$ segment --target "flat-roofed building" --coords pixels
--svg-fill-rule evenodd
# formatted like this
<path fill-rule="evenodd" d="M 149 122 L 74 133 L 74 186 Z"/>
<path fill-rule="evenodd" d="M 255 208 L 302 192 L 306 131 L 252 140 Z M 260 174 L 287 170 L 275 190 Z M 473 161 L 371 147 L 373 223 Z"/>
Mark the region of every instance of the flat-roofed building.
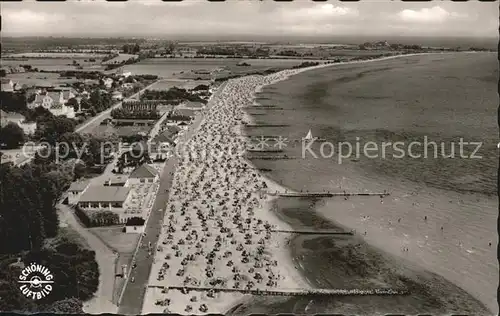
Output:
<path fill-rule="evenodd" d="M 89 209 L 122 210 L 126 204 L 129 198 L 130 191 L 131 189 L 127 187 L 115 186 L 90 186 L 85 191 L 78 202 L 78 206 L 84 209 Z"/>

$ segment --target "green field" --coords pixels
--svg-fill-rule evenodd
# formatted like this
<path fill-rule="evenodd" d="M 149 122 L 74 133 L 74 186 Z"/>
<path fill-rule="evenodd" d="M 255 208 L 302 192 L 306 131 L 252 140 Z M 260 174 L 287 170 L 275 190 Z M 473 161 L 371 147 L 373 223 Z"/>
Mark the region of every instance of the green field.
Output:
<path fill-rule="evenodd" d="M 92 71 L 97 71 L 102 70 L 105 68 L 100 64 L 102 56 L 97 57 L 88 57 L 96 60 L 94 62 L 84 61 L 89 59 L 77 58 L 26 58 L 6 59 L 2 59 L 2 67 L 17 67 L 21 65 L 30 65 L 34 68 L 38 68 L 38 70 L 54 71 L 69 70 Z M 83 69 L 79 69 L 77 66 L 73 65 L 73 61 L 76 61 Z"/>
<path fill-rule="evenodd" d="M 166 78 L 178 78 L 181 72 L 185 73 L 194 70 L 208 70 L 212 71 L 218 69 L 225 69 L 235 73 L 239 73 L 259 71 L 274 67 L 290 68 L 303 62 L 305 60 L 297 59 L 257 59 L 211 58 L 156 58 L 144 60 L 138 63 L 124 66 L 123 72 L 131 72 L 135 75 L 146 74 L 151 74 Z M 245 62 L 252 65 L 248 67 L 236 65 L 241 62 Z"/>
<path fill-rule="evenodd" d="M 68 83 L 71 83 L 79 81 L 75 78 L 65 78 L 61 77 L 56 73 L 42 73 L 30 72 L 28 73 L 18 73 L 8 74 L 6 78 L 10 79 L 14 82 L 19 83 L 22 85 L 32 86 L 36 85 L 41 86 L 55 86 L 64 85 Z"/>

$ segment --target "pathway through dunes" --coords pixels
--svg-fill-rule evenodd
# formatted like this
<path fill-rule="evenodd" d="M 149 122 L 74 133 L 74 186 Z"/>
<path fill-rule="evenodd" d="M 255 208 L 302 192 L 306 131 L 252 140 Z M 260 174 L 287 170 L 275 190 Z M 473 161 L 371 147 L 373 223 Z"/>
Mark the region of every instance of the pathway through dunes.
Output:
<path fill-rule="evenodd" d="M 115 275 L 115 264 L 117 256 L 114 252 L 97 237 L 82 226 L 71 208 L 63 204 L 58 205 L 59 212 L 58 212 L 60 220 L 73 228 L 84 238 L 92 250 L 95 251 L 96 259 L 99 269 L 99 284 L 97 292 L 94 294 L 94 298 L 84 303 L 84 312 L 91 314 L 113 313 L 117 313 L 118 307 L 112 303 L 114 291 Z"/>

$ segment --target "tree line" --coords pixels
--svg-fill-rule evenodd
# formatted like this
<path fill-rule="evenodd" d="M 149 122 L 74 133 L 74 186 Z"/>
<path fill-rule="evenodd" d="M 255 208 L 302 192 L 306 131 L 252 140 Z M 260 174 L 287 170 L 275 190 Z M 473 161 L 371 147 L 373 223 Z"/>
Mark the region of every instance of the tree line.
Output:
<path fill-rule="evenodd" d="M 141 95 L 141 100 L 166 100 L 170 101 L 177 100 L 197 102 L 200 102 L 204 104 L 208 102 L 199 96 L 191 93 L 185 89 L 173 87 L 166 91 L 160 90 L 148 90 L 144 91 Z"/>
<path fill-rule="evenodd" d="M 150 119 L 155 120 L 160 118 L 160 117 L 159 113 L 155 110 L 151 111 L 143 110 L 132 111 L 121 108 L 117 108 L 119 109 L 113 109 L 111 112 L 111 117 L 114 119 Z"/>
<path fill-rule="evenodd" d="M 37 121 L 38 128 L 33 138 L 45 141 L 52 145 L 65 142 L 72 145 L 61 161 L 56 161 L 56 147 L 52 146 L 41 155 L 37 153 L 33 162 L 21 167 L 15 167 L 9 164 L 0 164 L 0 239 L 7 242 L 0 243 L 0 311 L 63 313 L 82 313 L 82 301 L 89 300 L 98 288 L 99 272 L 94 252 L 87 249 L 82 245 L 61 235 L 57 208 L 71 182 L 85 174 L 85 166 L 97 165 L 104 159 L 103 155 L 109 156 L 107 151 L 100 152 L 104 141 L 117 142 L 117 137 L 99 138 L 89 135 L 81 135 L 74 132 L 76 124 L 74 120 L 63 117 L 55 117 L 47 110 L 40 107 L 32 110 L 28 109 L 23 113 L 28 120 Z M 49 296 L 37 301 L 27 298 L 21 293 L 17 281 L 23 265 L 28 265 L 34 262 L 46 266 L 54 275 L 55 284 Z M 101 223 L 116 220 L 106 215 L 94 219 Z M 84 166 L 76 161 L 77 156 L 84 162 Z M 86 150 L 77 153 L 85 146 Z M 19 257 L 21 266 L 16 263 Z"/>
<path fill-rule="evenodd" d="M 82 301 L 90 299 L 97 289 L 99 274 L 94 252 L 87 249 L 71 240 L 59 237 L 59 218 L 57 212 L 57 205 L 63 193 L 74 179 L 74 161 L 67 161 L 62 164 L 29 164 L 20 168 L 5 164 L 0 165 L 0 237 L 4 242 L 0 244 L 0 311 L 75 313 L 82 313 Z M 23 265 L 28 265 L 34 262 L 46 266 L 54 275 L 53 291 L 46 297 L 37 301 L 27 298 L 21 293 L 17 281 Z M 18 257 L 22 266 L 15 265 Z M 54 240 L 58 240 L 53 245 L 49 242 Z"/>

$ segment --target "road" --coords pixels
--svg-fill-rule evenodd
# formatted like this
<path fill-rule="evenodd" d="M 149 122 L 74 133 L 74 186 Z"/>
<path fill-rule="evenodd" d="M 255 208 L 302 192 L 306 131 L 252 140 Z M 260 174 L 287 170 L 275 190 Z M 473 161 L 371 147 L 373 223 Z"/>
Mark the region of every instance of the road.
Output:
<path fill-rule="evenodd" d="M 58 204 L 60 222 L 64 222 L 74 229 L 78 234 L 84 238 L 90 247 L 95 252 L 99 270 L 99 284 L 97 292 L 94 294 L 94 298 L 84 303 L 84 311 L 91 314 L 112 313 L 116 313 L 118 308 L 112 301 L 114 291 L 115 271 L 115 262 L 117 255 L 98 238 L 81 225 L 73 211 L 66 204 Z"/>
<path fill-rule="evenodd" d="M 75 132 L 80 133 L 91 133 L 94 127 L 99 125 L 102 120 L 109 116 L 112 110 L 120 107 L 123 102 L 118 102 L 108 109 L 101 112 L 80 126 L 75 129 Z M 15 166 L 20 166 L 30 162 L 35 157 L 23 157 L 15 162 Z M 158 82 L 162 81 L 164 79 L 159 79 L 144 88 L 138 92 L 128 97 L 127 99 L 131 99 L 134 98 Z"/>
<path fill-rule="evenodd" d="M 175 155 L 168 160 L 163 169 L 160 178 L 160 187 L 151 212 L 146 224 L 146 233 L 141 242 L 144 247 L 139 247 L 135 256 L 136 268 L 132 270 L 131 274 L 124 287 L 124 291 L 120 301 L 118 313 L 125 315 L 139 315 L 142 311 L 142 306 L 152 266 L 154 256 L 165 213 L 166 207 L 173 178 L 178 162 L 178 157 Z M 198 115 L 193 123 L 185 134 L 183 134 L 177 146 L 181 145 L 188 141 L 199 127 L 202 121 L 201 115 Z M 148 245 L 151 241 L 152 249 L 151 255 L 148 254 Z M 223 90 L 225 83 L 216 92 L 216 94 Z M 208 107 L 212 106 L 211 101 L 209 101 Z M 130 282 L 133 277 L 135 282 Z"/>
<path fill-rule="evenodd" d="M 99 123 L 103 120 L 108 116 L 109 116 L 112 110 L 121 107 L 121 106 L 123 102 L 119 102 L 115 104 L 110 108 L 100 113 L 82 125 L 75 129 L 75 132 L 82 133 L 90 133 L 92 130 L 94 126 L 92 125 L 95 123 Z M 162 80 L 163 79 L 159 79 L 144 88 L 138 92 L 128 97 L 126 99 L 130 99 L 134 98 L 158 82 Z"/>

